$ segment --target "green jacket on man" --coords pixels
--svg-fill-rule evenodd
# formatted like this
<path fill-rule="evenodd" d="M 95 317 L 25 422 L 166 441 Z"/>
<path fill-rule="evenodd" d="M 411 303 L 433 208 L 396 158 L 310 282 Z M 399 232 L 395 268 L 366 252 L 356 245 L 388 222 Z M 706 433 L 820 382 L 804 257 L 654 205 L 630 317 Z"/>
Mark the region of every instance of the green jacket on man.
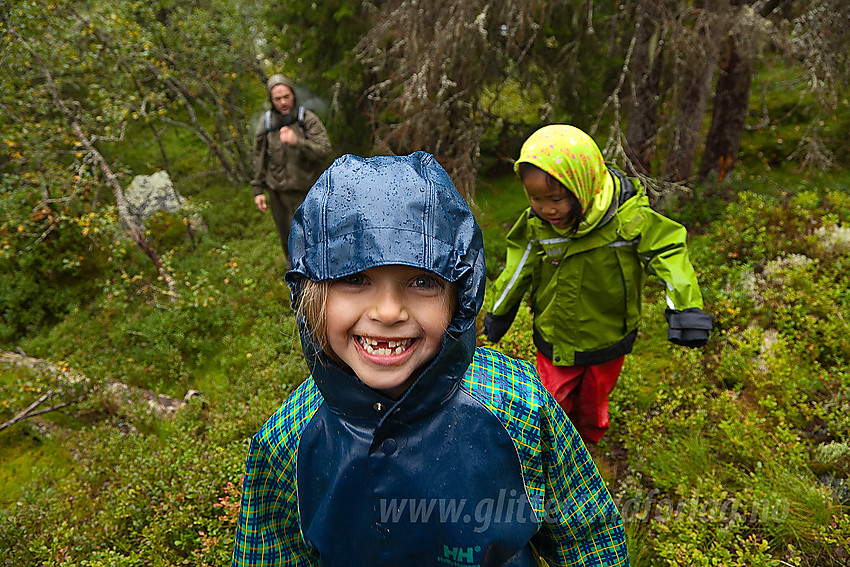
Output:
<path fill-rule="evenodd" d="M 287 125 L 297 134 L 298 143 L 293 146 L 281 143 L 278 130 L 266 131 L 265 121 L 262 117 L 256 126 L 253 154 L 253 169 L 254 173 L 251 183 L 254 195 L 262 194 L 266 190 L 282 192 L 306 192 L 325 169 L 332 149 L 326 130 L 319 117 L 309 109 L 305 109 L 303 125 L 296 120 Z"/>
<path fill-rule="evenodd" d="M 328 165 L 332 149 L 327 132 L 319 117 L 312 111 L 298 106 L 295 85 L 289 77 L 276 73 L 267 80 L 267 91 L 271 107 L 259 120 L 255 129 L 253 156 L 253 174 L 251 182 L 255 205 L 262 212 L 270 208 L 284 253 L 288 257 L 288 240 L 292 217 L 312 186 Z"/>

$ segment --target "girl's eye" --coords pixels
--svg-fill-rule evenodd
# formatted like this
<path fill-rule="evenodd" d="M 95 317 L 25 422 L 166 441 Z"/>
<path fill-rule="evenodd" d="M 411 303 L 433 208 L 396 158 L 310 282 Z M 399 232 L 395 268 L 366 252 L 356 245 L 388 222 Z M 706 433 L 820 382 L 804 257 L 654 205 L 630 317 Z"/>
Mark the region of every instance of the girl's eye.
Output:
<path fill-rule="evenodd" d="M 436 277 L 426 274 L 422 274 L 414 278 L 412 282 L 413 287 L 428 288 L 441 287 L 441 283 L 437 279 Z"/>
<path fill-rule="evenodd" d="M 365 285 L 365 276 L 361 273 L 357 273 L 341 278 L 340 281 L 348 285 L 356 286 Z"/>

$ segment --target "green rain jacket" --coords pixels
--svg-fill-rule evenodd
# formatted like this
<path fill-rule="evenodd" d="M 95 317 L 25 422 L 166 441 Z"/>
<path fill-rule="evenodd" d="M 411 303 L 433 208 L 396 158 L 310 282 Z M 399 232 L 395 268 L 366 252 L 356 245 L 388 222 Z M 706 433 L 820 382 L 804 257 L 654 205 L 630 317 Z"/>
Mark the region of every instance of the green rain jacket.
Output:
<path fill-rule="evenodd" d="M 691 327 L 707 337 L 711 324 L 711 316 L 702 312 L 703 301 L 686 246 L 686 230 L 682 225 L 655 212 L 650 206 L 639 180 L 627 177 L 618 169 L 607 167 L 614 180 L 614 198 L 595 226 L 579 238 L 565 237 L 535 215 L 531 207 L 524 211 L 507 236 L 506 267 L 495 282 L 493 307 L 488 317 L 501 323 L 502 330 L 487 336 L 496 342 L 510 325 L 526 291 L 530 289 L 530 303 L 534 318 L 534 343 L 538 350 L 559 366 L 600 364 L 631 352 L 641 314 L 641 298 L 646 274 L 655 274 L 666 284 L 670 341 L 689 346 L 701 346 L 676 340 Z"/>

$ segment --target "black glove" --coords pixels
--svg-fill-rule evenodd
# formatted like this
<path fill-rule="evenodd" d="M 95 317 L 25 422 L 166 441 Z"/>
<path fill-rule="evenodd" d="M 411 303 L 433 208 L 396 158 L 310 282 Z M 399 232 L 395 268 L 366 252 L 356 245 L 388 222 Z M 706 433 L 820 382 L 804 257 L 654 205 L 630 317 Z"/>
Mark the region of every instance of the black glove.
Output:
<path fill-rule="evenodd" d="M 680 311 L 668 309 L 664 312 L 668 323 L 668 340 L 678 345 L 694 348 L 704 346 L 708 341 L 709 333 L 712 328 L 712 316 L 697 308 L 690 308 Z"/>
<path fill-rule="evenodd" d="M 519 303 L 504 315 L 494 315 L 489 312 L 485 314 L 483 321 L 484 332 L 489 342 L 495 343 L 499 341 L 509 329 L 518 311 Z"/>

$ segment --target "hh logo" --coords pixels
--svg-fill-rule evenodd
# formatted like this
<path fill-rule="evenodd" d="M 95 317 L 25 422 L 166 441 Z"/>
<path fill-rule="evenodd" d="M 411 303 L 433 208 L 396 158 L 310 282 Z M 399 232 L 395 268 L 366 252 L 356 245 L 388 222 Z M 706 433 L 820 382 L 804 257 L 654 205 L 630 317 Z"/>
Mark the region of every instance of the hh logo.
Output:
<path fill-rule="evenodd" d="M 474 555 L 476 551 L 480 549 L 478 546 L 472 547 L 454 547 L 446 545 L 443 545 L 443 557 L 441 563 L 459 566 L 472 566 L 477 565 L 474 560 Z"/>

